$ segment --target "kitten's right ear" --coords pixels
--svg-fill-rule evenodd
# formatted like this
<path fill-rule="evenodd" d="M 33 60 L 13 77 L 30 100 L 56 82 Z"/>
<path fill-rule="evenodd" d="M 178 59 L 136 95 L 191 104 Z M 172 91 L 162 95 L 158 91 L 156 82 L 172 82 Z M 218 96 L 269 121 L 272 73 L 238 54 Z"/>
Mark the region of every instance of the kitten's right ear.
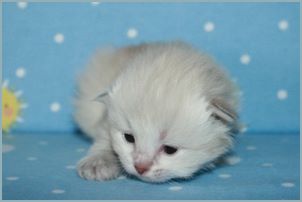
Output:
<path fill-rule="evenodd" d="M 231 106 L 230 106 L 225 102 L 221 99 L 218 99 L 214 98 L 216 99 L 211 100 L 210 105 L 212 109 L 212 116 L 221 121 L 225 124 L 228 125 L 233 125 L 236 121 L 238 118 L 236 111 L 233 110 Z"/>
<path fill-rule="evenodd" d="M 102 93 L 92 100 L 93 101 L 100 102 L 106 104 L 106 102 L 108 98 L 109 94 L 108 91 L 106 91 Z"/>

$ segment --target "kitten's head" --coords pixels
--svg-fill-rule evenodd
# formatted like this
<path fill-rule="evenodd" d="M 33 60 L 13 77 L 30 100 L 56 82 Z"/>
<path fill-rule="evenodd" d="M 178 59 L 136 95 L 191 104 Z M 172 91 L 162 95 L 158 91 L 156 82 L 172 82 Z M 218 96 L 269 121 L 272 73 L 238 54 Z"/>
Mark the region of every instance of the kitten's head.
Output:
<path fill-rule="evenodd" d="M 162 182 L 174 178 L 188 178 L 202 167 L 215 159 L 224 153 L 231 147 L 232 143 L 231 137 L 228 133 L 230 129 L 229 125 L 235 121 L 235 116 L 230 107 L 221 98 L 211 98 L 205 97 L 200 88 L 200 82 L 193 80 L 199 78 L 194 72 L 183 78 L 184 72 L 157 68 L 163 63 L 157 64 L 152 63 L 155 68 L 149 68 L 145 66 L 152 62 L 144 62 L 144 69 L 140 69 L 130 68 L 119 77 L 110 90 L 99 96 L 99 100 L 107 105 L 108 115 L 108 119 L 112 127 L 111 135 L 113 148 L 124 168 L 127 172 L 145 181 L 158 182 Z M 177 64 L 172 67 L 177 68 Z"/>
<path fill-rule="evenodd" d="M 154 103 L 147 107 L 143 104 L 146 100 L 138 100 L 128 103 L 128 97 L 123 99 L 116 94 L 107 94 L 106 103 L 108 107 L 108 117 L 112 127 L 111 131 L 112 143 L 113 148 L 124 168 L 128 173 L 134 175 L 143 180 L 153 182 L 162 182 L 174 178 L 187 178 L 204 166 L 224 153 L 231 147 L 232 143 L 231 137 L 228 135 L 229 129 L 227 125 L 235 118 L 230 114 L 215 101 L 209 102 L 202 98 L 194 100 L 196 102 L 189 102 L 189 100 L 181 100 L 168 103 Z"/>

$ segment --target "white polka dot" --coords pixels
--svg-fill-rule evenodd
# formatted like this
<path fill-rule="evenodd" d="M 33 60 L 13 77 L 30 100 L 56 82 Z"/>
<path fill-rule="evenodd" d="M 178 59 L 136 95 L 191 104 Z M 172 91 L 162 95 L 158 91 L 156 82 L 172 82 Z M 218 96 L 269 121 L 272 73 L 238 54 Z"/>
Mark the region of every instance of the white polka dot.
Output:
<path fill-rule="evenodd" d="M 288 21 L 284 20 L 280 20 L 282 21 L 279 21 L 278 26 L 281 31 L 286 31 L 287 30 L 289 25 L 288 26 Z"/>
<path fill-rule="evenodd" d="M 48 142 L 46 141 L 41 141 L 37 144 L 42 145 L 48 145 Z"/>
<path fill-rule="evenodd" d="M 5 153 L 13 151 L 15 148 L 13 145 L 5 144 L 3 144 L 2 147 L 2 153 Z"/>
<path fill-rule="evenodd" d="M 136 38 L 138 34 L 138 33 L 137 29 L 133 28 L 129 28 L 127 32 L 128 39 L 129 38 Z"/>
<path fill-rule="evenodd" d="M 249 146 L 248 147 L 247 145 L 246 150 L 253 151 L 251 150 L 256 150 L 256 147 L 251 145 Z"/>
<path fill-rule="evenodd" d="M 26 73 L 26 71 L 24 67 L 19 67 L 16 71 L 16 75 L 18 78 L 22 78 L 25 77 Z"/>
<path fill-rule="evenodd" d="M 122 175 L 117 178 L 117 179 L 121 180 L 126 179 L 126 178 L 127 177 Z"/>
<path fill-rule="evenodd" d="M 60 103 L 56 102 L 54 102 L 50 105 L 50 109 L 52 112 L 56 112 L 60 111 L 61 107 Z"/>
<path fill-rule="evenodd" d="M 65 193 L 65 190 L 59 189 L 56 189 L 52 190 L 52 193 L 55 194 L 61 194 Z"/>
<path fill-rule="evenodd" d="M 227 164 L 232 165 L 238 164 L 241 160 L 241 158 L 237 156 L 228 156 L 230 157 L 226 157 L 226 159 L 225 159 Z"/>
<path fill-rule="evenodd" d="M 64 41 L 64 35 L 61 33 L 57 33 L 56 35 L 55 33 L 54 40 L 55 42 L 59 44 L 63 43 Z"/>
<path fill-rule="evenodd" d="M 219 174 L 219 178 L 226 179 L 230 178 L 232 176 L 229 174 Z"/>
<path fill-rule="evenodd" d="M 291 182 L 284 182 L 280 185 L 287 188 L 291 188 L 295 186 L 295 184 Z"/>
<path fill-rule="evenodd" d="M 241 63 L 245 65 L 249 64 L 251 60 L 251 59 L 250 55 L 246 54 L 242 54 L 244 55 L 241 55 L 240 60 Z"/>
<path fill-rule="evenodd" d="M 27 6 L 27 2 L 18 2 L 17 5 L 20 9 L 25 9 Z"/>
<path fill-rule="evenodd" d="M 212 32 L 215 28 L 215 24 L 212 22 L 206 22 L 204 25 L 204 30 L 207 32 Z"/>
<path fill-rule="evenodd" d="M 273 166 L 272 163 L 262 163 L 261 166 L 264 167 L 272 167 Z"/>
<path fill-rule="evenodd" d="M 36 161 L 38 159 L 35 157 L 28 157 L 27 160 L 32 161 Z"/>
<path fill-rule="evenodd" d="M 80 152 L 84 152 L 85 150 L 85 148 L 79 148 L 75 151 Z"/>
<path fill-rule="evenodd" d="M 288 94 L 286 90 L 282 89 L 280 89 L 279 91 L 278 89 L 277 96 L 279 100 L 285 100 L 288 96 Z"/>
<path fill-rule="evenodd" d="M 180 186 L 173 186 L 169 187 L 169 190 L 172 191 L 178 191 L 182 190 L 182 187 Z"/>
<path fill-rule="evenodd" d="M 76 166 L 74 165 L 68 165 L 64 168 L 69 169 L 71 170 L 76 168 Z"/>
<path fill-rule="evenodd" d="M 100 2 L 94 1 L 95 2 L 91 2 L 91 5 L 95 6 L 100 4 Z"/>
<path fill-rule="evenodd" d="M 11 177 L 6 177 L 6 180 L 11 181 L 15 181 L 19 180 L 19 177 L 13 176 L 9 176 Z"/>

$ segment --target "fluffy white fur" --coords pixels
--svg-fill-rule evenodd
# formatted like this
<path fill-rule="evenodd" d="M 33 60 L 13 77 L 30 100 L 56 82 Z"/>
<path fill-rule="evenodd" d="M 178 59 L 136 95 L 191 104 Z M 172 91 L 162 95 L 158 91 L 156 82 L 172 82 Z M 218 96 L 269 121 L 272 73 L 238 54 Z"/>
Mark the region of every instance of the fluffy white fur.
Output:
<path fill-rule="evenodd" d="M 78 82 L 78 94 L 75 100 L 75 119 L 83 131 L 95 140 L 91 148 L 89 154 L 78 163 L 78 173 L 82 178 L 95 180 L 105 180 L 114 178 L 118 176 L 122 167 L 130 174 L 134 175 L 145 181 L 160 182 L 175 178 L 186 178 L 210 162 L 216 159 L 227 151 L 232 145 L 231 131 L 236 124 L 236 113 L 238 106 L 238 90 L 228 77 L 210 57 L 181 42 L 173 42 L 169 43 L 156 43 L 144 44 L 117 49 L 107 49 L 99 51 L 92 59 L 89 65 L 80 76 Z M 136 170 L 134 166 L 137 162 L 152 162 L 149 170 L 141 175 Z M 166 154 L 160 149 L 164 144 L 178 148 L 177 152 L 171 155 Z M 135 143 L 130 143 L 125 140 L 124 133 L 132 133 L 135 139 Z M 99 101 L 93 100 L 98 96 Z"/>

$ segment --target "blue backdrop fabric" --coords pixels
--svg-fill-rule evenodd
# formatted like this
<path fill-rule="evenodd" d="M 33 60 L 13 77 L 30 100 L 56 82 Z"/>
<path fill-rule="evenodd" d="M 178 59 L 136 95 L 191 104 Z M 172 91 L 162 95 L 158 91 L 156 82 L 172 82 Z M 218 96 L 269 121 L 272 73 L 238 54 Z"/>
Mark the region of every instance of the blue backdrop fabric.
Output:
<path fill-rule="evenodd" d="M 300 199 L 299 122 L 300 101 L 299 76 L 300 36 L 299 3 L 101 3 L 97 2 L 77 3 L 48 3 L 4 2 L 3 7 L 3 84 L 13 91 L 24 102 L 18 121 L 7 135 L 3 136 L 2 152 L 3 156 L 3 199 L 296 199 Z M 173 40 L 184 40 L 195 47 L 212 55 L 231 75 L 241 88 L 242 96 L 241 119 L 247 126 L 247 133 L 237 138 L 234 152 L 217 169 L 197 175 L 190 180 L 175 180 L 161 184 L 152 184 L 123 176 L 115 180 L 104 182 L 85 181 L 76 175 L 76 162 L 85 155 L 90 144 L 75 133 L 76 127 L 72 118 L 72 99 L 75 92 L 75 80 L 95 50 L 103 46 L 121 46 L 156 41 L 170 41 Z"/>
<path fill-rule="evenodd" d="M 75 169 L 76 162 L 85 155 L 90 144 L 82 139 L 75 138 L 73 134 L 28 134 L 16 134 L 9 138 L 4 139 L 5 152 L 3 156 L 3 199 L 9 200 L 25 199 L 29 200 L 42 199 L 71 199 L 75 200 L 116 199 L 187 199 L 214 199 L 218 200 L 245 199 L 263 200 L 268 199 L 300 199 L 300 191 L 299 142 L 299 136 L 295 134 L 272 134 L 246 135 L 240 136 L 237 140 L 238 145 L 234 151 L 227 159 L 226 163 L 209 172 L 197 175 L 191 180 L 185 181 L 175 180 L 160 184 L 152 184 L 122 176 L 115 180 L 103 182 L 86 181 L 77 176 Z"/>
<path fill-rule="evenodd" d="M 299 3 L 87 3 L 20 3 L 3 3 L 3 81 L 9 81 L 8 86 L 24 93 L 19 97 L 29 106 L 20 113 L 24 123 L 17 123 L 12 131 L 19 132 L 30 131 L 41 132 L 45 131 L 62 132 L 73 132 L 75 127 L 71 116 L 72 108 L 71 103 L 75 85 L 75 77 L 84 67 L 90 56 L 97 48 L 108 45 L 121 46 L 143 42 L 158 41 L 183 40 L 204 51 L 213 55 L 222 66 L 229 71 L 242 89 L 242 108 L 241 115 L 242 119 L 247 125 L 250 132 L 270 131 L 274 132 L 299 131 L 299 22 Z"/>

